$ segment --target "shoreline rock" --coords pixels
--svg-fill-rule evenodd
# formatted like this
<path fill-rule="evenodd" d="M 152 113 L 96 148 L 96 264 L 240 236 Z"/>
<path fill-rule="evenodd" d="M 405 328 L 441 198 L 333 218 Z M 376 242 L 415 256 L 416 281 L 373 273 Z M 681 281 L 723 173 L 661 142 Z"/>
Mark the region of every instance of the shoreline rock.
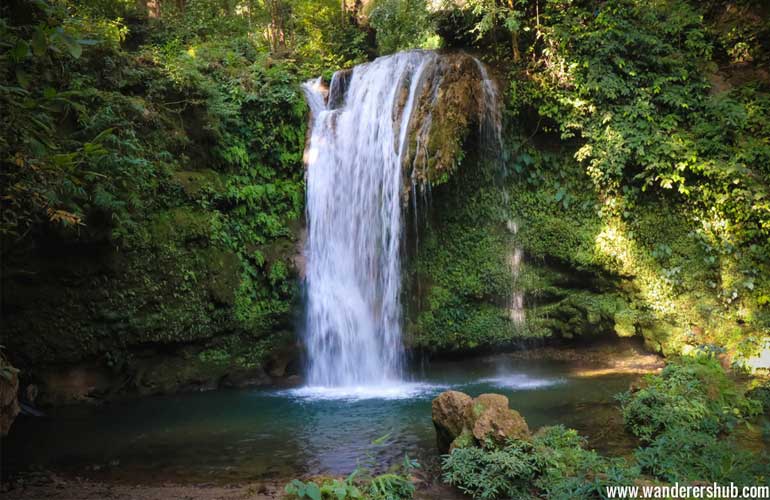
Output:
<path fill-rule="evenodd" d="M 528 440 L 531 434 L 525 419 L 515 410 L 509 408 L 509 401 L 506 396 L 490 393 L 473 398 L 462 392 L 449 390 L 442 393 L 432 401 L 432 418 L 436 432 L 438 449 L 442 453 L 447 453 L 456 448 L 490 443 L 496 446 L 503 445 L 507 440 L 514 439 Z"/>

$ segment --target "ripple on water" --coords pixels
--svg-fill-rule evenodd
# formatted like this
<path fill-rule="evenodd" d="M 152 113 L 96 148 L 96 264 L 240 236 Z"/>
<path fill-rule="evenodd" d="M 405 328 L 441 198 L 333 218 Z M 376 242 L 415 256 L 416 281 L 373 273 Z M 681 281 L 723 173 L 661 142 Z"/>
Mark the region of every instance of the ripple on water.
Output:
<path fill-rule="evenodd" d="M 561 378 L 545 378 L 533 377 L 523 374 L 506 374 L 493 377 L 480 379 L 479 382 L 486 383 L 498 387 L 516 390 L 531 390 L 562 384 L 566 381 Z"/>

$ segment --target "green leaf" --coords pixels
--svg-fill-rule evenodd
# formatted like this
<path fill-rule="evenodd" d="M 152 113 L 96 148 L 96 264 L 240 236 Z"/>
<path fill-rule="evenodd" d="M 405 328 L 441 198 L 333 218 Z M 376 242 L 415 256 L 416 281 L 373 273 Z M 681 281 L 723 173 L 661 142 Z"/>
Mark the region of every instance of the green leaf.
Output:
<path fill-rule="evenodd" d="M 38 26 L 35 31 L 32 38 L 32 46 L 33 52 L 36 56 L 40 56 L 44 55 L 48 48 L 48 42 L 47 37 L 42 27 Z"/>
<path fill-rule="evenodd" d="M 384 443 L 390 438 L 391 434 L 392 433 L 388 433 L 372 441 L 373 446 L 374 445 L 380 445 Z"/>
<path fill-rule="evenodd" d="M 315 483 L 309 482 L 306 486 L 305 495 L 312 500 L 322 500 L 322 497 L 320 489 Z"/>
<path fill-rule="evenodd" d="M 29 88 L 30 83 L 29 79 L 29 75 L 24 71 L 18 68 L 16 70 L 16 78 L 20 86 L 26 89 Z"/>
<path fill-rule="evenodd" d="M 68 50 L 70 54 L 73 58 L 77 59 L 81 56 L 82 52 L 82 45 L 77 42 L 73 40 L 67 39 L 66 44 Z"/>
<path fill-rule="evenodd" d="M 100 143 L 112 135 L 114 128 L 111 127 L 104 130 L 97 135 L 91 142 L 94 143 Z"/>
<path fill-rule="evenodd" d="M 22 40 L 19 40 L 14 47 L 11 52 L 11 56 L 14 61 L 18 62 L 26 58 L 29 53 L 30 48 L 26 41 Z"/>

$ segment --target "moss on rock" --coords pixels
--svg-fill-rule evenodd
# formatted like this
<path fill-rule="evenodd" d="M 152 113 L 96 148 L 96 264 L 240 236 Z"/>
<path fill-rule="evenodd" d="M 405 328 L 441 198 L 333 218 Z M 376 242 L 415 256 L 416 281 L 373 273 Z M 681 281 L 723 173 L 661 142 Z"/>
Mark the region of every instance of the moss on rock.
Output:
<path fill-rule="evenodd" d="M 206 194 L 222 195 L 225 190 L 225 182 L 222 175 L 215 171 L 210 169 L 203 169 L 196 171 L 177 171 L 173 173 L 173 179 L 180 185 L 187 196 L 191 199 L 197 199 Z"/>

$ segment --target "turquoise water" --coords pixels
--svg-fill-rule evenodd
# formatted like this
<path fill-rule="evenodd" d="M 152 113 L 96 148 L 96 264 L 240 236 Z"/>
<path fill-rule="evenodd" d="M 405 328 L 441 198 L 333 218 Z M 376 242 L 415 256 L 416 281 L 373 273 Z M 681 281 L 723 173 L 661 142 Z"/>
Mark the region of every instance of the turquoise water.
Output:
<path fill-rule="evenodd" d="M 218 481 L 279 479 L 306 474 L 346 474 L 369 454 L 382 463 L 399 461 L 405 452 L 427 463 L 436 462 L 435 437 L 431 419 L 431 399 L 449 387 L 475 396 L 488 391 L 505 394 L 533 428 L 560 423 L 577 428 L 590 437 L 592 446 L 608 453 L 623 452 L 628 441 L 619 424 L 619 415 L 612 396 L 628 387 L 630 376 L 577 377 L 567 364 L 519 361 L 514 364 L 492 359 L 435 363 L 415 377 L 415 382 L 392 388 L 345 393 L 308 389 L 275 389 L 225 390 L 122 401 L 98 406 L 67 407 L 44 419 L 18 418 L 2 449 L 6 472 L 41 468 L 100 479 L 135 481 Z M 372 446 L 372 441 L 389 433 L 388 445 Z"/>

